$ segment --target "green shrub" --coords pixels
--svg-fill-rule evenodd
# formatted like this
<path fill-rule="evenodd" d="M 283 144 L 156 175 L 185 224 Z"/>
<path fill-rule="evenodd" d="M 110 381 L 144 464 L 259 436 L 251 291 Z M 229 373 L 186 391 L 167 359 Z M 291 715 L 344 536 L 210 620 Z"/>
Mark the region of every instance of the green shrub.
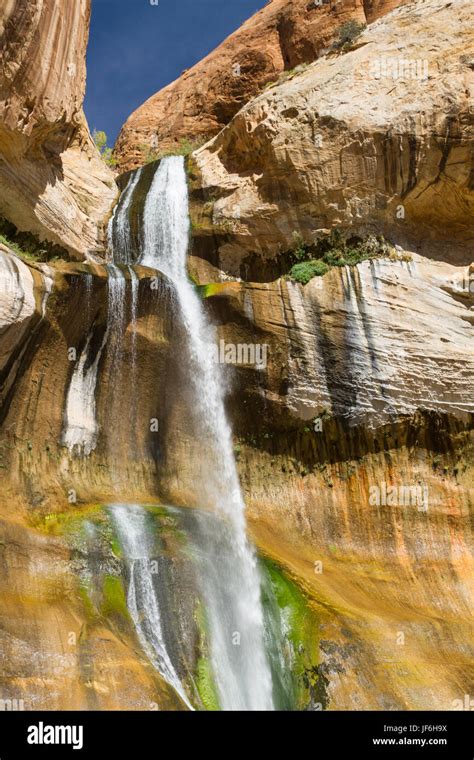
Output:
<path fill-rule="evenodd" d="M 101 156 L 104 161 L 108 166 L 113 167 L 117 164 L 116 160 L 113 156 L 112 148 L 108 147 L 107 143 L 108 139 L 106 133 L 100 130 L 94 130 L 93 135 L 93 139 L 97 148 Z"/>
<path fill-rule="evenodd" d="M 308 248 L 300 234 L 294 231 L 293 235 L 294 239 L 293 258 L 297 261 L 305 261 L 308 257 Z"/>
<path fill-rule="evenodd" d="M 329 266 L 325 262 L 320 259 L 312 260 L 295 264 L 290 271 L 290 278 L 295 281 L 305 285 L 312 279 L 317 276 L 322 276 L 329 270 Z"/>
<path fill-rule="evenodd" d="M 338 30 L 336 40 L 333 45 L 333 48 L 338 50 L 342 49 L 346 46 L 349 46 L 363 32 L 366 27 L 366 25 L 359 23 L 353 19 L 351 19 L 343 24 Z"/>
<path fill-rule="evenodd" d="M 4 235 L 0 234 L 0 242 L 11 250 L 19 256 L 22 257 L 26 257 L 27 255 L 17 244 L 7 239 Z"/>
<path fill-rule="evenodd" d="M 145 163 L 151 163 L 162 159 L 168 157 L 177 155 L 186 157 L 190 155 L 196 150 L 207 142 L 210 137 L 204 136 L 193 141 L 186 137 L 180 139 L 178 144 L 172 148 L 162 150 L 154 149 L 146 145 L 141 145 L 141 149 Z"/>
<path fill-rule="evenodd" d="M 56 261 L 60 259 L 67 260 L 69 255 L 66 250 L 57 245 L 49 243 L 45 241 L 39 241 L 33 234 L 26 232 L 19 232 L 13 224 L 4 219 L 0 218 L 0 242 L 12 251 L 19 257 L 27 262 L 47 262 Z"/>
<path fill-rule="evenodd" d="M 327 251 L 323 256 L 323 260 L 327 265 L 332 267 L 337 266 L 343 266 L 347 263 L 345 259 L 344 252 L 338 248 Z"/>
<path fill-rule="evenodd" d="M 382 236 L 369 235 L 364 239 L 355 236 L 346 239 L 341 230 L 335 228 L 329 235 L 320 239 L 312 246 L 305 245 L 299 236 L 295 235 L 296 246 L 292 251 L 292 257 L 295 262 L 290 271 L 289 275 L 291 279 L 304 285 L 308 283 L 314 276 L 322 276 L 332 267 L 355 266 L 362 261 L 383 256 L 389 256 L 392 250 Z"/>

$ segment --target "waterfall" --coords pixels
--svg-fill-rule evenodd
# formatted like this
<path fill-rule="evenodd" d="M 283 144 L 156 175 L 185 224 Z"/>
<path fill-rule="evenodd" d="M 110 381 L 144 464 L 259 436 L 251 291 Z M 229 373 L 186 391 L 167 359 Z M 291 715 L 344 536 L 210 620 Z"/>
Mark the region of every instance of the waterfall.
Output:
<path fill-rule="evenodd" d="M 190 710 L 194 710 L 182 686 L 181 682 L 167 650 L 159 605 L 153 582 L 152 563 L 152 547 L 149 538 L 149 527 L 146 523 L 146 511 L 138 506 L 124 505 L 113 505 L 112 516 L 124 552 L 130 575 L 127 599 L 127 605 L 135 626 L 140 643 L 153 665 L 167 682 L 172 686 Z"/>
<path fill-rule="evenodd" d="M 109 272 L 108 285 L 108 306 L 107 327 L 100 345 L 95 355 L 92 357 L 92 344 L 95 330 L 91 331 L 74 369 L 66 398 L 62 442 L 72 454 L 89 456 L 96 446 L 99 432 L 99 426 L 96 416 L 96 401 L 95 397 L 98 378 L 98 370 L 103 351 L 106 345 L 111 354 L 110 367 L 110 376 L 114 378 L 113 386 L 117 386 L 120 380 L 121 370 L 122 343 L 125 326 L 125 312 L 126 280 L 120 269 L 112 263 L 106 266 Z M 86 313 L 89 317 L 91 307 L 92 275 L 85 276 L 86 301 Z M 138 278 L 133 272 L 135 280 L 132 277 L 132 311 L 136 319 Z M 132 353 L 136 357 L 136 350 L 132 349 Z"/>
<path fill-rule="evenodd" d="M 189 357 L 189 379 L 193 394 L 193 408 L 190 412 L 197 422 L 198 432 L 207 461 L 202 469 L 197 465 L 196 473 L 202 472 L 196 487 L 202 504 L 223 518 L 223 529 L 217 532 L 205 525 L 207 554 L 201 561 L 201 583 L 209 623 L 211 659 L 222 708 L 226 710 L 273 710 L 271 674 L 264 646 L 264 628 L 259 575 L 255 553 L 247 538 L 244 500 L 241 491 L 234 456 L 231 430 L 225 414 L 223 380 L 214 359 L 215 333 L 203 309 L 201 301 L 187 275 L 186 262 L 189 232 L 188 193 L 184 162 L 181 157 L 169 157 L 161 161 L 147 196 L 144 210 L 143 253 L 140 263 L 161 270 L 172 282 L 176 291 L 179 312 L 187 337 Z"/>
<path fill-rule="evenodd" d="M 128 267 L 131 279 L 131 327 L 132 331 L 131 338 L 131 387 L 135 389 L 138 378 L 137 360 L 138 358 L 137 351 L 137 325 L 138 313 L 139 291 L 139 278 L 131 266 Z M 137 411 L 137 395 L 134 391 L 132 395 L 131 408 L 131 427 L 136 435 Z"/>
<path fill-rule="evenodd" d="M 132 336 L 131 335 L 132 348 L 131 352 L 132 358 L 132 379 L 136 380 L 137 360 L 137 340 L 136 329 L 138 313 L 139 282 L 139 278 L 131 266 L 128 266 L 131 280 L 131 314 Z"/>
<path fill-rule="evenodd" d="M 114 264 L 109 264 L 107 267 L 109 273 L 108 284 L 108 304 L 107 327 L 109 349 L 112 354 L 112 364 L 114 370 L 120 371 L 120 361 L 122 354 L 122 341 L 125 328 L 125 312 L 126 280 L 122 271 Z"/>
<path fill-rule="evenodd" d="M 108 281 L 107 342 L 108 370 L 108 393 L 106 435 L 109 465 L 115 493 L 119 493 L 122 480 L 122 470 L 121 465 L 123 454 L 120 434 L 111 421 L 122 419 L 122 411 L 119 407 L 121 400 L 120 390 L 123 373 L 123 340 L 126 324 L 126 279 L 120 268 L 114 264 L 108 264 L 107 269 L 109 274 Z"/>
<path fill-rule="evenodd" d="M 114 254 L 114 260 L 118 262 L 118 255 L 122 263 L 132 264 L 132 247 L 129 220 L 129 212 L 134 192 L 140 180 L 142 172 L 142 167 L 136 172 L 131 174 L 126 187 L 120 198 L 119 202 L 110 221 L 108 234 L 109 240 L 109 244 Z"/>

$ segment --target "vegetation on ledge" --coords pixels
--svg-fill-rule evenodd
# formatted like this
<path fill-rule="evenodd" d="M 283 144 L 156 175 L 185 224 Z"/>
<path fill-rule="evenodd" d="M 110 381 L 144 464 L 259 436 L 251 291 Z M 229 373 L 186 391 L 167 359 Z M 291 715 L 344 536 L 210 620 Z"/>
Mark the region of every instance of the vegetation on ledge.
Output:
<path fill-rule="evenodd" d="M 177 144 L 171 148 L 161 150 L 145 145 L 141 145 L 140 149 L 143 155 L 144 163 L 146 164 L 155 162 L 167 157 L 174 156 L 181 156 L 188 157 L 196 150 L 207 142 L 210 138 L 208 136 L 204 136 L 198 139 L 192 140 L 186 137 L 181 138 Z"/>
<path fill-rule="evenodd" d="M 34 262 L 41 263 L 62 260 L 69 260 L 69 256 L 66 250 L 59 246 L 45 241 L 39 241 L 32 233 L 26 232 L 19 232 L 14 224 L 5 219 L 0 218 L 0 243 L 8 248 L 19 257 L 27 262 Z"/>
<path fill-rule="evenodd" d="M 350 19 L 340 26 L 337 32 L 337 36 L 335 41 L 332 46 L 332 50 L 344 52 L 350 49 L 353 43 L 366 28 L 366 25 L 358 22 L 354 19 Z"/>
<path fill-rule="evenodd" d="M 370 235 L 364 239 L 354 236 L 346 238 L 340 230 L 336 228 L 326 237 L 318 241 L 315 246 L 307 246 L 299 235 L 295 233 L 295 246 L 293 252 L 293 259 L 294 263 L 289 272 L 289 278 L 304 285 L 317 276 L 324 276 L 332 267 L 354 266 L 363 261 L 393 255 L 394 250 L 381 235 L 377 236 Z"/>

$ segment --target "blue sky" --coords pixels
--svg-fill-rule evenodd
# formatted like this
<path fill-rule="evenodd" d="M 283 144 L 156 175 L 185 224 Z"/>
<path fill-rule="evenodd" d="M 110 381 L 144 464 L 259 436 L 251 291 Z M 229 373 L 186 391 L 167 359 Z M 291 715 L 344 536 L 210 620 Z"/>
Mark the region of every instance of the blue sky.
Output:
<path fill-rule="evenodd" d="M 130 113 L 152 95 L 206 55 L 255 12 L 266 4 L 266 0 L 158 0 L 158 5 L 151 5 L 150 0 L 92 0 L 92 16 L 87 60 L 88 70 L 85 109 L 90 128 L 103 130 L 107 133 L 109 144 L 113 144 L 122 125 Z"/>

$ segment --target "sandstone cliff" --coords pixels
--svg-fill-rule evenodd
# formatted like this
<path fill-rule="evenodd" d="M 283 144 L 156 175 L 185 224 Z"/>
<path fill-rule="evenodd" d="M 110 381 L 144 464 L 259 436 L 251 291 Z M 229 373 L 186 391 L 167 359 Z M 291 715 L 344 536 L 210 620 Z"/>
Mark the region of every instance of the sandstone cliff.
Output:
<path fill-rule="evenodd" d="M 222 129 L 245 103 L 258 94 L 266 84 L 277 79 L 282 72 L 316 59 L 334 40 L 341 25 L 352 18 L 361 24 L 368 23 L 399 4 L 400 0 L 324 0 L 318 3 L 308 0 L 272 0 L 208 56 L 183 74 L 180 78 L 153 96 L 130 116 L 119 135 L 114 152 L 120 168 L 124 171 L 142 164 L 148 155 L 164 150 L 176 149 L 183 139 L 192 141 L 209 139 Z"/>
<path fill-rule="evenodd" d="M 244 107 L 215 139 L 196 152 L 197 184 L 205 188 L 207 203 L 196 219 L 196 256 L 200 256 L 200 238 L 215 267 L 232 276 L 255 277 L 256 261 L 272 262 L 294 246 L 295 231 L 310 245 L 326 230 L 338 226 L 356 233 L 381 232 L 394 243 L 452 263 L 470 264 L 472 257 L 472 236 L 470 224 L 474 209 L 472 181 L 472 36 L 470 32 L 470 3 L 466 0 L 451 4 L 436 0 L 406 4 L 371 24 L 348 53 L 327 55 L 290 80 L 267 90 Z"/>
<path fill-rule="evenodd" d="M 0 41 L 1 53 L 0 88 L 0 216 L 10 220 L 19 230 L 34 233 L 39 239 L 58 244 L 76 258 L 83 258 L 87 252 L 101 247 L 103 243 L 100 227 L 116 195 L 114 176 L 100 158 L 91 138 L 82 109 L 85 86 L 85 59 L 90 11 L 89 0 L 59 3 L 52 0 L 9 0 L 0 11 Z"/>
<path fill-rule="evenodd" d="M 306 590 L 318 620 L 317 636 L 330 709 L 445 709 L 470 689 L 468 589 L 469 512 L 472 507 L 472 407 L 467 394 L 472 371 L 472 302 L 464 269 L 414 256 L 410 262 L 366 261 L 354 269 L 335 269 L 305 286 L 280 280 L 273 283 L 222 283 L 210 287 L 206 303 L 219 327 L 219 338 L 231 344 L 265 343 L 269 348 L 267 367 L 229 366 L 229 408 L 252 534 L 262 552 L 282 565 Z M 102 350 L 107 321 L 106 267 L 66 264 L 25 266 L 5 252 L 1 273 L 20 272 L 24 306 L 20 317 L 14 297 L 4 305 L 0 330 L 0 356 L 18 356 L 5 375 L 8 387 L 2 408 L 0 463 L 10 473 L 1 494 L 5 567 L 17 567 L 2 620 L 4 647 L 16 665 L 5 682 L 11 691 L 15 682 L 42 707 L 142 707 L 152 703 L 178 707 L 134 651 L 131 636 L 102 614 L 92 621 L 74 576 L 88 555 L 83 544 L 71 554 L 69 533 L 55 535 L 50 526 L 78 526 L 91 514 L 87 505 L 114 501 L 119 487 L 121 502 L 193 504 L 200 443 L 187 413 L 181 332 L 172 308 L 172 293 L 164 280 L 158 292 L 150 289 L 151 270 L 135 267 L 140 283 L 135 339 L 131 322 L 131 280 L 127 284 L 121 352 L 126 371 L 117 372 L 112 345 Z M 95 390 L 98 436 L 90 455 L 68 449 L 63 436 L 76 361 L 69 359 L 71 346 L 97 370 Z M 426 488 L 427 503 L 370 505 L 370 487 L 383 485 Z M 28 652 L 47 652 L 35 662 L 38 679 L 54 664 L 54 695 L 32 679 Z M 140 421 L 156 417 L 161 421 L 158 439 Z M 43 600 L 40 611 L 33 611 L 28 600 L 32 594 Z M 135 684 L 125 697 L 118 685 L 125 679 Z M 69 632 L 77 630 L 79 645 L 67 645 Z M 117 573 L 116 558 L 103 558 Z M 33 318 L 36 331 L 22 329 Z M 35 637 L 28 631 L 34 616 Z M 405 645 L 396 643 L 401 631 Z"/>
<path fill-rule="evenodd" d="M 229 345 L 268 345 L 268 362 L 263 366 L 242 363 L 227 367 L 229 415 L 235 435 L 235 453 L 246 498 L 250 530 L 261 555 L 278 564 L 303 589 L 311 611 L 311 636 L 317 653 L 316 676 L 325 709 L 450 709 L 472 691 L 471 602 L 473 468 L 471 384 L 473 301 L 468 225 L 471 197 L 468 156 L 470 146 L 468 2 L 418 0 L 377 19 L 348 51 L 328 55 L 249 102 L 219 135 L 189 159 L 194 239 L 190 266 L 219 335 Z M 199 503 L 196 468 L 203 445 L 189 412 L 183 332 L 168 279 L 140 266 L 122 268 L 125 280 L 119 318 L 114 324 L 111 270 L 97 263 L 28 264 L 4 246 L 0 250 L 0 515 L 0 633 L 2 698 L 24 696 L 30 709 L 179 709 L 184 707 L 145 657 L 126 611 L 127 570 L 114 543 L 106 506 L 110 502 L 187 505 Z M 310 251 L 319 235 L 336 226 L 362 234 L 382 231 L 402 249 L 352 267 L 334 267 L 304 286 L 281 276 L 298 232 Z M 428 80 L 387 78 L 380 61 L 401 57 L 429 62 Z M 136 240 L 143 221 L 143 204 L 157 165 L 145 168 L 130 200 L 130 227 Z M 166 515 L 164 553 L 189 605 L 194 589 L 169 537 L 171 517 Z M 32 115 L 35 146 L 46 121 L 55 137 L 56 122 L 44 103 Z M 412 489 L 423 498 L 370 499 L 373 490 Z M 68 123 L 81 104 L 77 89 L 63 92 Z M 184 645 L 183 662 L 196 658 L 196 632 Z M 383 14 L 391 4 L 366 2 L 365 13 Z M 261 19 L 281 5 L 275 0 L 254 18 Z M 31 138 L 10 130 L 11 145 Z M 149 428 L 152 418 L 161 421 L 156 433 Z M 64 223 L 62 199 L 55 211 Z M 62 147 L 57 154 L 63 159 L 72 149 Z"/>

